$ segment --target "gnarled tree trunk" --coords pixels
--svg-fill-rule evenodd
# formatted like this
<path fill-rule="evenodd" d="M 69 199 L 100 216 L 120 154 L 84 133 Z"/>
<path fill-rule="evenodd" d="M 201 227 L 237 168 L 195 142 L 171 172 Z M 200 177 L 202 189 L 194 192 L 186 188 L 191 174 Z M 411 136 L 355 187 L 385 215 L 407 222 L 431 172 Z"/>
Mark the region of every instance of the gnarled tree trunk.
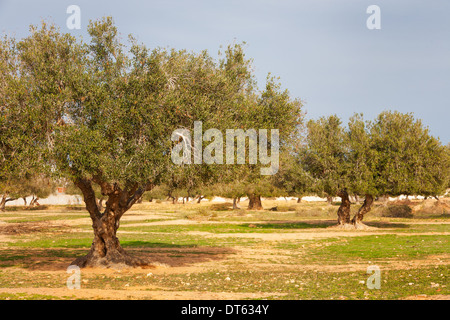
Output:
<path fill-rule="evenodd" d="M 338 224 L 341 225 L 350 224 L 350 206 L 351 204 L 347 190 L 344 189 L 339 191 L 337 195 L 342 198 L 341 204 L 339 208 L 337 213 L 338 217 Z"/>
<path fill-rule="evenodd" d="M 353 225 L 363 224 L 361 222 L 363 219 L 365 214 L 369 212 L 374 201 L 374 197 L 372 195 L 368 194 L 366 194 L 365 197 L 365 199 L 362 206 L 360 207 L 358 211 L 353 218 L 351 222 L 352 222 Z"/>
<path fill-rule="evenodd" d="M 261 210 L 263 209 L 261 201 L 261 196 L 253 194 L 252 194 L 248 196 L 249 200 L 248 210 Z"/>
<path fill-rule="evenodd" d="M 112 185 L 106 183 L 102 183 L 102 194 L 108 197 L 105 205 L 105 209 L 103 213 L 99 210 L 94 191 L 90 180 L 80 178 L 74 182 L 81 190 L 83 194 L 86 207 L 91 217 L 94 236 L 90 251 L 86 256 L 77 259 L 71 263 L 80 267 L 111 267 L 134 266 L 142 266 L 150 264 L 147 260 L 141 258 L 130 256 L 121 246 L 116 234 L 120 224 L 120 219 L 125 212 L 138 200 L 147 189 L 145 188 L 135 188 L 130 191 L 122 191 L 116 184 Z"/>

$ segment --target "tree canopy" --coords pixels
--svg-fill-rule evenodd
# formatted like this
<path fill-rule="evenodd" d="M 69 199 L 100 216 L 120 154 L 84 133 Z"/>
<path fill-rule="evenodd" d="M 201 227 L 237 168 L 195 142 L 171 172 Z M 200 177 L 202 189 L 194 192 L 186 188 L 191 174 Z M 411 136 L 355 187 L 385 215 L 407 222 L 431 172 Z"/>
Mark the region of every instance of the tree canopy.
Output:
<path fill-rule="evenodd" d="M 259 91 L 256 86 L 250 60 L 246 59 L 242 44 L 229 45 L 217 62 L 205 51 L 196 53 L 172 49 L 156 48 L 151 50 L 130 36 L 128 48 L 122 41 L 112 19 L 108 17 L 89 23 L 88 30 L 91 39 L 89 44 L 66 33 L 61 33 L 56 26 L 44 23 L 39 27 L 31 26 L 29 36 L 17 42 L 13 39 L 5 39 L 1 44 L 2 89 L 0 93 L 2 118 L 0 125 L 2 140 L 2 183 L 9 180 L 7 175 L 17 176 L 16 172 L 8 169 L 15 167 L 25 170 L 31 162 L 52 175 L 69 178 L 81 191 L 93 222 L 94 240 L 89 255 L 74 262 L 80 266 L 114 263 L 137 264 L 141 262 L 128 256 L 120 246 L 116 234 L 122 216 L 144 193 L 160 183 L 172 181 L 179 188 L 194 190 L 200 184 L 213 183 L 221 169 L 216 165 L 176 166 L 171 160 L 171 152 L 174 142 L 170 139 L 174 130 L 182 128 L 192 130 L 196 121 L 201 121 L 203 133 L 211 128 L 223 131 L 230 128 L 246 130 L 263 128 L 280 130 L 280 148 L 289 144 L 302 117 L 300 101 L 291 98 L 287 90 L 283 90 L 273 77 L 269 76 L 264 90 Z M 104 211 L 96 204 L 96 185 L 107 199 Z M 254 165 L 254 171 L 262 165 Z M 203 141 L 202 148 L 209 143 Z M 11 128 L 17 131 L 11 135 Z M 227 166 L 231 172 L 236 169 Z"/>
<path fill-rule="evenodd" d="M 307 145 L 305 153 L 304 168 L 315 179 L 314 188 L 315 192 L 341 197 L 342 203 L 338 211 L 339 221 L 343 225 L 352 223 L 357 224 L 361 222 L 365 213 L 369 212 L 375 196 L 387 195 L 391 196 L 408 195 L 415 195 L 436 196 L 445 192 L 448 182 L 450 170 L 446 148 L 435 138 L 430 135 L 428 129 L 410 113 L 405 113 L 386 111 L 381 113 L 372 121 L 365 121 L 362 114 L 356 114 L 350 118 L 347 128 L 343 127 L 339 118 L 335 115 L 308 121 Z M 350 221 L 350 207 L 349 194 L 364 195 L 366 200 L 357 215 Z"/>

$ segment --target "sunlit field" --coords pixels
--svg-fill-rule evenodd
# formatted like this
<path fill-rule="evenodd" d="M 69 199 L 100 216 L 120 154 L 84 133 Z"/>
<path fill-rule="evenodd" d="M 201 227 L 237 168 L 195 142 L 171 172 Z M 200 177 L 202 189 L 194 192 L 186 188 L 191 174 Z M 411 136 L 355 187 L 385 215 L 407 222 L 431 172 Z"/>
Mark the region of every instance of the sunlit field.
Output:
<path fill-rule="evenodd" d="M 232 202 L 211 202 L 176 204 L 162 201 L 146 202 L 136 205 L 123 216 L 118 234 L 122 247 L 133 255 L 151 258 L 152 265 L 144 268 L 81 269 L 80 289 L 69 289 L 67 268 L 76 258 L 87 254 L 93 238 L 92 223 L 86 210 L 81 206 L 51 206 L 33 210 L 9 206 L 0 216 L 0 299 L 263 299 L 448 299 L 450 295 L 448 286 L 450 265 L 450 220 L 448 200 L 412 201 L 408 203 L 375 203 L 373 210 L 363 219 L 369 230 L 341 230 L 334 228 L 338 203 L 331 205 L 321 202 L 303 202 L 263 199 L 264 210 L 246 211 L 247 201 L 241 201 L 239 210 L 232 210 Z M 367 269 L 374 266 L 379 268 L 379 288 L 370 287 L 372 272 Z"/>

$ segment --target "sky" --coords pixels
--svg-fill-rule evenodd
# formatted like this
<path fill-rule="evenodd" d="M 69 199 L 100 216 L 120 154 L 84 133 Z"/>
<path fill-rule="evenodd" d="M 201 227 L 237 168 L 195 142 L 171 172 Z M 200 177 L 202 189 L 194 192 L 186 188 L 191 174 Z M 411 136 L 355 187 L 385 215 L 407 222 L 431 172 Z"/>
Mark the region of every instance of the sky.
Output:
<path fill-rule="evenodd" d="M 384 110 L 396 110 L 404 113 L 411 112 L 429 128 L 432 135 L 439 138 L 445 145 L 450 142 L 450 1 L 446 0 L 309 0 L 299 1 L 239 0 L 198 0 L 102 1 L 53 0 L 44 1 L 0 0 L 0 34 L 5 34 L 19 39 L 28 35 L 30 24 L 38 25 L 43 20 L 57 23 L 63 32 L 69 32 L 90 41 L 86 31 L 89 20 L 95 20 L 105 16 L 112 16 L 124 42 L 130 33 L 149 48 L 166 47 L 198 52 L 207 49 L 214 58 L 222 45 L 245 42 L 246 57 L 253 59 L 253 66 L 259 87 L 263 89 L 268 72 L 279 78 L 283 88 L 288 89 L 292 97 L 304 101 L 307 120 L 335 114 L 346 124 L 349 117 L 355 113 L 363 113 L 365 119 L 371 120 Z M 81 16 L 81 29 L 68 29 L 66 22 L 71 14 L 66 12 L 68 5 L 79 5 Z M 372 14 L 366 12 L 369 5 L 377 5 L 380 9 L 380 29 L 368 29 L 366 22 Z"/>

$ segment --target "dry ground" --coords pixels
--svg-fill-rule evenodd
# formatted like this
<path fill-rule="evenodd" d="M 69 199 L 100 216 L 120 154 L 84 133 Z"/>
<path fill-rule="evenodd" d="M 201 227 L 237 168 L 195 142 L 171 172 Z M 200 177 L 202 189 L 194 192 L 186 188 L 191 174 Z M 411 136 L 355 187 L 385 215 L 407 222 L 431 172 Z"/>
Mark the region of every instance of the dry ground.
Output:
<path fill-rule="evenodd" d="M 334 230 L 336 206 L 278 201 L 264 201 L 265 208 L 278 207 L 278 211 L 230 211 L 225 207 L 213 211 L 210 203 L 192 204 L 147 203 L 139 205 L 123 218 L 119 232 L 119 238 L 126 249 L 132 254 L 148 256 L 154 262 L 147 268 L 123 269 L 81 269 L 81 288 L 69 290 L 67 286 L 67 268 L 75 257 L 87 253 L 89 242 L 77 243 L 78 238 L 89 239 L 91 235 L 89 218 L 83 210 L 69 210 L 59 207 L 33 211 L 19 210 L 0 214 L 0 298 L 7 299 L 215 299 L 301 299 L 306 298 L 335 299 L 389 298 L 392 292 L 371 296 L 372 292 L 364 284 L 367 266 L 375 264 L 392 279 L 410 275 L 417 278 L 390 290 L 399 290 L 398 299 L 450 299 L 447 286 L 450 254 L 447 250 L 450 222 L 445 212 L 435 215 L 428 208 L 439 208 L 429 201 L 411 204 L 415 218 L 372 216 L 367 218 L 367 223 L 373 227 L 363 231 Z M 358 252 L 359 246 L 370 245 L 377 238 L 384 240 L 379 245 L 379 249 L 400 254 L 375 254 L 370 250 Z M 412 245 L 406 249 L 404 244 L 421 239 L 439 244 L 424 251 Z M 339 295 L 332 286 L 348 288 L 348 294 Z M 407 290 L 429 280 L 420 276 L 426 272 L 430 282 L 414 290 Z M 389 246 L 388 237 L 398 240 L 398 245 Z M 420 216 L 419 206 L 425 212 L 427 216 Z M 348 251 L 340 252 L 340 246 Z M 304 294 L 307 289 L 312 295 Z"/>

